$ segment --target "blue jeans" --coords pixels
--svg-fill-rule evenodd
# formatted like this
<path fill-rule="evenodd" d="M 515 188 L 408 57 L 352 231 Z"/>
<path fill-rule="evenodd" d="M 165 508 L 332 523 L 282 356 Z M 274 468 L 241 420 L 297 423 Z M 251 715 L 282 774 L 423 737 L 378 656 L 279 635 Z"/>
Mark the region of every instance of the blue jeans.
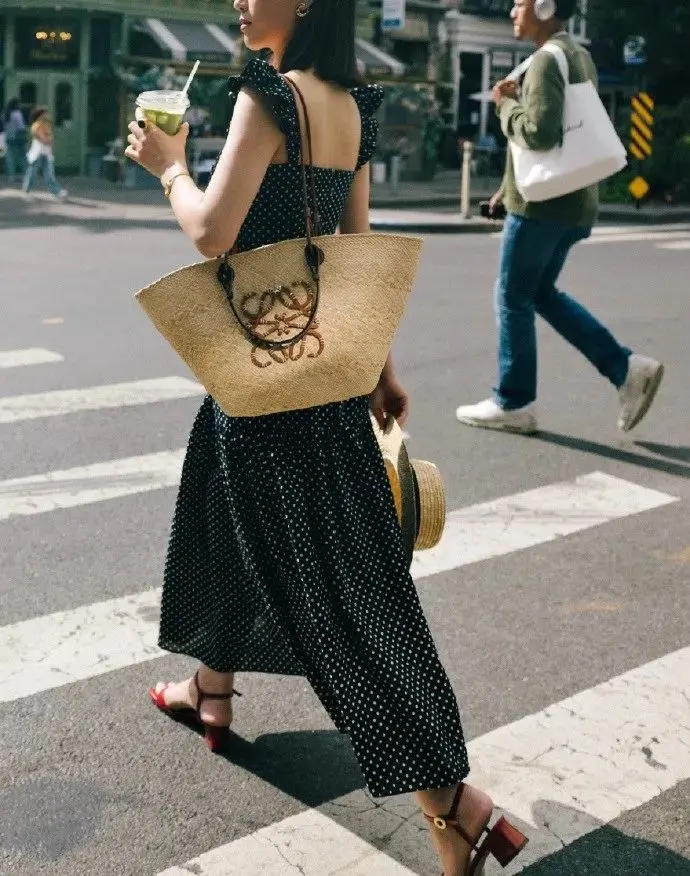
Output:
<path fill-rule="evenodd" d="M 22 138 L 7 139 L 7 151 L 5 157 L 5 166 L 7 176 L 11 179 L 17 176 L 24 176 L 27 164 L 26 159 L 26 154 L 27 148 L 26 143 L 26 139 L 22 134 Z"/>
<path fill-rule="evenodd" d="M 23 186 L 23 191 L 26 193 L 30 192 L 36 181 L 38 174 L 42 172 L 44 178 L 48 189 L 53 195 L 57 196 L 62 190 L 55 176 L 54 160 L 44 155 L 40 155 L 36 161 L 28 165 L 24 179 Z"/>
<path fill-rule="evenodd" d="M 499 274 L 495 289 L 495 304 L 498 332 L 498 386 L 494 389 L 496 403 L 505 410 L 515 410 L 533 402 L 537 395 L 537 357 L 535 313 L 539 314 L 566 340 L 582 353 L 615 387 L 620 388 L 626 380 L 630 350 L 621 346 L 608 330 L 582 306 L 555 286 L 572 245 L 590 236 L 591 229 L 565 226 L 509 214 L 505 223 L 500 258 Z"/>

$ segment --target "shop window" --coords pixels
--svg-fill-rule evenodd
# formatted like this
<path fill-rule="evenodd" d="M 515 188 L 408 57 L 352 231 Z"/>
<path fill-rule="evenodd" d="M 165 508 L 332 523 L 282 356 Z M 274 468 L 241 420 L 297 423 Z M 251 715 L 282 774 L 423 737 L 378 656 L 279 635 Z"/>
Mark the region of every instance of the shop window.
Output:
<path fill-rule="evenodd" d="M 70 127 L 73 119 L 73 89 L 71 84 L 66 82 L 60 82 L 55 89 L 55 123 L 56 127 Z"/>
<path fill-rule="evenodd" d="M 19 90 L 19 100 L 25 115 L 37 104 L 38 97 L 37 90 L 37 84 L 33 81 L 24 81 L 20 83 Z"/>
<path fill-rule="evenodd" d="M 110 19 L 104 18 L 92 18 L 91 25 L 90 62 L 92 67 L 104 68 L 108 66 L 111 49 L 111 23 Z"/>
<path fill-rule="evenodd" d="M 16 66 L 21 69 L 49 68 L 66 69 L 75 69 L 79 67 L 80 49 L 80 35 L 78 22 L 66 20 L 54 20 L 41 17 L 17 17 L 15 29 L 16 55 Z"/>

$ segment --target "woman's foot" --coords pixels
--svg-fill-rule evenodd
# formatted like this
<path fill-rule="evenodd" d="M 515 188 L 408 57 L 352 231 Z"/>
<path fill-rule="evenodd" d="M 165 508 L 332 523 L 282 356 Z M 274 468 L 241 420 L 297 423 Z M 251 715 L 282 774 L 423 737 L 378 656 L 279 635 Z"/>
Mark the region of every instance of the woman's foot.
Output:
<path fill-rule="evenodd" d="M 204 693 L 222 695 L 222 699 L 212 698 L 203 698 L 200 711 L 200 718 L 203 723 L 210 726 L 227 727 L 232 723 L 232 709 L 233 673 L 218 673 L 205 667 L 200 667 L 198 674 L 198 685 Z M 153 690 L 161 697 L 166 707 L 173 711 L 188 709 L 196 710 L 199 699 L 199 694 L 194 676 L 181 682 L 175 683 L 167 683 L 159 682 Z"/>
<path fill-rule="evenodd" d="M 431 836 L 442 866 L 444 876 L 466 876 L 469 872 L 472 848 L 450 824 L 442 830 L 430 822 Z M 475 845 L 481 840 L 483 831 L 490 819 L 493 811 L 493 802 L 486 793 L 470 785 L 465 784 L 461 795 L 456 818 L 458 824 L 468 836 L 474 840 Z M 429 807 L 428 792 L 424 795 L 428 799 L 422 803 L 422 810 L 428 815 L 446 816 L 451 808 L 456 789 L 452 788 L 444 792 L 445 799 L 441 800 L 439 796 L 442 792 L 433 792 L 436 801 Z"/>

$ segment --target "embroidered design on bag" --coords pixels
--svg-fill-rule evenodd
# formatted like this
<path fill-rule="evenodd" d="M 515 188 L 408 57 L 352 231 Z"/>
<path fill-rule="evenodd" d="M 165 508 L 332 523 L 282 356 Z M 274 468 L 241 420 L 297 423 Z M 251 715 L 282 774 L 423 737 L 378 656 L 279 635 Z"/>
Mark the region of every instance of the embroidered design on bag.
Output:
<path fill-rule="evenodd" d="M 314 301 L 314 291 L 311 285 L 304 281 L 297 281 L 289 286 L 285 285 L 260 293 L 256 292 L 245 295 L 240 304 L 242 313 L 252 331 L 263 339 L 279 341 L 300 333 L 306 326 L 311 315 Z M 293 344 L 280 349 L 268 350 L 257 346 L 253 347 L 250 356 L 252 362 L 256 367 L 263 368 L 269 367 L 272 363 L 284 364 L 290 361 L 297 361 L 305 355 L 309 358 L 316 358 L 321 355 L 326 346 L 319 329 L 318 323 L 315 319 L 306 334 Z"/>

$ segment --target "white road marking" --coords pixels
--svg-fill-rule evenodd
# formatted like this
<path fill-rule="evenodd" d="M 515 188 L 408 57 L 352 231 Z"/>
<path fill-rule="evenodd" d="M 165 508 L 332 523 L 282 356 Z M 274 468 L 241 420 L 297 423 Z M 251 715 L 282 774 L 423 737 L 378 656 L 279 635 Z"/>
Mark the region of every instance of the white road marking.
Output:
<path fill-rule="evenodd" d="M 657 248 L 661 249 L 670 250 L 686 250 L 690 249 L 690 239 L 672 242 L 656 244 Z"/>
<path fill-rule="evenodd" d="M 0 665 L 3 675 L 0 685 L 0 702 L 7 702 L 150 660 L 161 655 L 156 645 L 160 590 L 152 590 L 143 593 L 93 604 L 32 619 L 0 628 Z"/>
<path fill-rule="evenodd" d="M 452 512 L 443 541 L 435 550 L 416 555 L 412 574 L 418 579 L 542 543 L 614 520 L 677 501 L 674 497 L 596 472 L 566 483 L 552 485 Z M 0 702 L 29 696 L 45 690 L 159 656 L 150 649 L 156 635 L 157 617 L 137 618 L 124 653 L 119 638 L 111 633 L 121 625 L 121 616 L 130 616 L 119 599 L 0 627 Z M 184 450 L 119 460 L 0 483 L 0 520 L 15 515 L 36 514 L 61 508 L 67 508 L 173 485 L 178 482 Z M 46 647 L 46 629 L 55 629 L 59 642 L 64 632 L 64 648 Z M 150 606 L 157 602 L 157 589 L 128 598 Z M 45 656 L 37 662 L 34 655 L 45 650 Z"/>
<path fill-rule="evenodd" d="M 57 353 L 48 350 L 37 348 L 31 348 L 19 350 L 0 351 L 0 369 L 4 369 L 18 367 L 41 364 L 60 362 L 64 361 L 64 357 Z"/>
<path fill-rule="evenodd" d="M 659 241 L 671 240 L 675 238 L 687 238 L 688 231 L 668 232 L 640 231 L 642 232 L 631 231 L 624 234 L 593 235 L 582 242 L 584 245 L 619 243 L 651 242 L 655 243 Z"/>
<path fill-rule="evenodd" d="M 594 472 L 567 482 L 550 485 L 455 511 L 448 515 L 445 532 L 441 543 L 434 549 L 416 554 L 412 566 L 413 577 L 420 578 L 544 543 L 621 518 L 653 509 L 677 501 L 675 497 L 599 472 Z"/>
<path fill-rule="evenodd" d="M 16 516 L 32 515 L 78 506 L 178 485 L 185 451 L 181 449 L 119 459 L 20 478 L 0 481 L 0 521 Z"/>
<path fill-rule="evenodd" d="M 60 390 L 49 392 L 0 398 L 0 424 L 7 424 L 32 419 L 64 415 L 71 413 L 141 405 L 202 395 L 206 392 L 197 382 L 181 377 L 162 378 L 91 387 L 83 389 Z"/>
<path fill-rule="evenodd" d="M 690 777 L 690 647 L 650 663 L 476 739 L 468 744 L 472 771 L 470 780 L 484 788 L 501 808 L 537 830 L 536 838 L 505 873 L 518 873 L 524 867 L 653 798 Z M 403 876 L 412 872 L 316 810 L 307 810 L 157 874 L 161 876 L 292 876 Z M 553 842 L 542 839 L 545 831 Z"/>
<path fill-rule="evenodd" d="M 181 866 L 175 866 L 162 872 L 157 876 L 188 876 L 192 873 L 202 876 L 337 876 L 414 876 L 414 872 L 378 850 L 350 831 L 342 827 L 316 810 L 308 810 L 257 831 L 250 835 L 212 850 Z"/>
<path fill-rule="evenodd" d="M 642 666 L 481 737 L 468 744 L 472 769 L 470 780 L 486 788 L 498 805 L 528 824 L 554 832 L 554 851 L 616 818 L 690 778 L 690 648 L 685 648 Z M 521 866 L 534 860 L 540 849 L 528 849 Z"/>

